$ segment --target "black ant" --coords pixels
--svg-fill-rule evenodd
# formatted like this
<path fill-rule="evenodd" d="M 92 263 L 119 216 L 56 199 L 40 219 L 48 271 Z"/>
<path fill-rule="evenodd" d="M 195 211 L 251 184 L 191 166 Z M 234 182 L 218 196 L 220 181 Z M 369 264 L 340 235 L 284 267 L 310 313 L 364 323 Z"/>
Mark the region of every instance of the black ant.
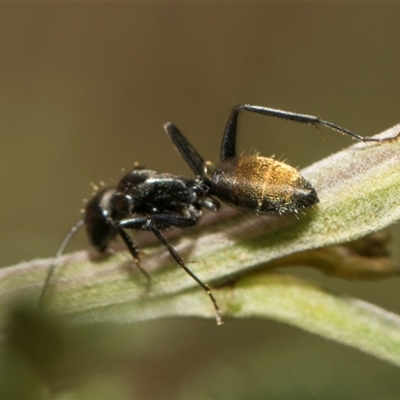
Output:
<path fill-rule="evenodd" d="M 243 110 L 278 118 L 311 125 L 317 128 L 321 125 L 363 142 L 379 142 L 390 141 L 395 138 L 380 139 L 360 136 L 337 125 L 314 116 L 294 113 L 260 106 L 243 104 L 233 107 L 222 139 L 221 154 L 221 162 L 213 171 L 209 171 L 207 164 L 173 123 L 165 123 L 164 129 L 178 151 L 195 174 L 195 179 L 166 173 L 160 173 L 137 165 L 121 179 L 117 187 L 101 190 L 88 202 L 83 219 L 74 226 L 63 241 L 49 270 L 40 298 L 41 304 L 59 258 L 71 237 L 81 226 L 85 225 L 90 244 L 100 252 L 105 252 L 111 240 L 118 235 L 122 238 L 139 269 L 150 283 L 150 275 L 140 267 L 139 248 L 128 234 L 126 229 L 151 231 L 167 249 L 177 264 L 188 274 L 206 291 L 215 308 L 217 324 L 222 324 L 220 308 L 208 285 L 202 282 L 185 264 L 182 258 L 160 231 L 173 227 L 189 227 L 195 225 L 202 215 L 203 208 L 217 212 L 221 201 L 243 212 L 259 214 L 268 213 L 288 214 L 316 204 L 319 200 L 315 189 L 296 169 L 280 161 L 255 155 L 237 155 L 236 148 L 237 124 L 239 112 Z"/>

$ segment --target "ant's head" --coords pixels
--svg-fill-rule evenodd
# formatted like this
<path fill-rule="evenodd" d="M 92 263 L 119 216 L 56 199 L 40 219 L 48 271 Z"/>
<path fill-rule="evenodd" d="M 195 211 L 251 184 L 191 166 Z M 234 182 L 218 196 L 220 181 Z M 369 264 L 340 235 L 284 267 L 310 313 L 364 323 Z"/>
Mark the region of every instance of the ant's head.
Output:
<path fill-rule="evenodd" d="M 116 236 L 117 232 L 116 228 L 115 228 L 111 218 L 114 214 L 113 201 L 116 189 L 105 189 L 98 192 L 86 205 L 84 217 L 84 222 L 89 240 L 92 246 L 93 246 L 100 251 L 105 251 L 109 242 Z"/>

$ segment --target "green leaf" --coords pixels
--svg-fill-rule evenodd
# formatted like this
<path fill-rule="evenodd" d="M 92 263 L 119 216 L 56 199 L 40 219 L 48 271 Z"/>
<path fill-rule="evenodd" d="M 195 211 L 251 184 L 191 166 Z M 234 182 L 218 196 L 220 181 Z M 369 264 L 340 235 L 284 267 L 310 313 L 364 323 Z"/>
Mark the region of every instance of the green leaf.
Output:
<path fill-rule="evenodd" d="M 170 231 L 168 237 L 186 261 L 189 268 L 203 281 L 222 288 L 214 291 L 224 317 L 246 317 L 271 318 L 282 320 L 329 338 L 351 345 L 392 362 L 399 363 L 399 355 L 392 349 L 398 346 L 399 330 L 397 317 L 361 302 L 331 293 L 293 278 L 272 275 L 243 277 L 233 286 L 227 285 L 242 275 L 270 262 L 295 253 L 348 242 L 384 228 L 400 220 L 400 147 L 397 141 L 385 143 L 358 143 L 309 167 L 301 172 L 314 184 L 320 199 L 320 204 L 299 215 L 278 216 L 274 215 L 257 216 L 240 213 L 228 208 L 204 216 L 200 225 L 192 229 Z M 102 261 L 88 261 L 87 251 L 63 256 L 46 295 L 46 309 L 53 314 L 77 323 L 87 323 L 101 321 L 125 323 L 156 318 L 190 316 L 213 317 L 214 311 L 208 296 L 191 278 L 175 265 L 163 247 L 153 245 L 155 241 L 147 234 L 138 236 L 138 242 L 147 254 L 143 256 L 142 266 L 152 274 L 152 288 L 147 294 L 145 282 L 125 252 L 120 252 Z M 21 294 L 37 303 L 50 261 L 43 259 L 0 270 L 0 303 L 4 303 Z M 386 137 L 395 136 L 400 130 L 399 124 L 380 135 Z M 4 324 L 5 307 L 1 307 L 0 322 Z"/>
<path fill-rule="evenodd" d="M 215 294 L 224 310 L 227 324 L 230 318 L 243 318 L 272 319 L 293 325 L 310 332 L 341 343 L 352 346 L 372 355 L 400 366 L 400 316 L 394 314 L 361 300 L 338 294 L 298 278 L 278 273 L 255 273 L 239 279 L 234 285 L 215 290 Z M 189 291 L 171 296 L 157 297 L 151 301 L 127 302 L 103 308 L 102 313 L 105 321 L 124 323 L 136 320 L 180 316 L 201 317 L 206 318 L 214 315 L 208 299 L 201 291 L 193 289 Z M 76 322 L 96 318 L 96 311 L 77 315 L 72 319 Z"/>

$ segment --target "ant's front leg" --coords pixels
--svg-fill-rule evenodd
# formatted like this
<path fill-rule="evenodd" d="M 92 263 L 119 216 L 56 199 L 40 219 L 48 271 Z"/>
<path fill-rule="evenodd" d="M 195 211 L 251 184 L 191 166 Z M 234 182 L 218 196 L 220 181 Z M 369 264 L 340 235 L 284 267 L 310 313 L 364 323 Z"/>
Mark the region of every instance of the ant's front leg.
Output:
<path fill-rule="evenodd" d="M 140 266 L 140 259 L 139 250 L 136 244 L 125 230 L 125 229 L 144 230 L 153 230 L 153 226 L 149 227 L 148 223 L 149 217 L 140 216 L 115 222 L 115 226 L 119 234 L 125 243 L 137 266 L 140 271 L 146 278 L 148 282 L 148 286 L 147 288 L 149 291 L 151 284 L 151 276 Z M 167 223 L 168 228 L 171 225 L 179 227 L 185 227 L 194 225 L 196 223 L 197 219 L 190 218 L 166 214 L 159 214 L 151 217 L 154 221 L 161 223 L 164 227 Z"/>
<path fill-rule="evenodd" d="M 145 230 L 151 230 L 148 225 L 149 220 L 155 224 L 164 228 L 168 228 L 172 226 L 179 227 L 189 227 L 194 225 L 197 223 L 199 216 L 198 214 L 188 216 L 184 216 L 176 214 L 170 214 L 166 213 L 164 214 L 157 214 L 145 216 L 141 216 L 130 218 L 123 219 L 118 222 L 119 226 L 124 229 Z"/>
<path fill-rule="evenodd" d="M 137 217 L 120 221 L 120 227 L 134 229 L 144 229 L 152 231 L 159 241 L 165 246 L 176 263 L 190 276 L 205 290 L 212 302 L 216 313 L 216 319 L 218 325 L 222 324 L 221 312 L 216 300 L 209 286 L 202 281 L 186 266 L 184 261 L 180 255 L 175 249 L 167 240 L 156 225 L 167 226 L 186 227 L 194 225 L 197 221 L 197 218 L 193 217 L 187 217 L 171 214 L 159 214 L 146 217 Z"/>
<path fill-rule="evenodd" d="M 139 270 L 145 277 L 147 281 L 147 291 L 149 291 L 151 286 L 151 276 L 141 267 L 140 262 L 140 258 L 139 249 L 135 242 L 132 239 L 124 230 L 122 226 L 121 226 L 119 222 L 115 222 L 115 226 L 119 234 L 125 243 L 136 264 L 136 265 Z"/>

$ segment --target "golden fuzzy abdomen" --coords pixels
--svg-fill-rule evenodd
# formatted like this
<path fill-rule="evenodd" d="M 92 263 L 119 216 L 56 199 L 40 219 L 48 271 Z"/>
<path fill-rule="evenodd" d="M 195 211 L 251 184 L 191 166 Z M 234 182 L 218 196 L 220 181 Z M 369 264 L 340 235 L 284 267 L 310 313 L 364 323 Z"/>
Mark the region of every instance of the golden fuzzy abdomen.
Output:
<path fill-rule="evenodd" d="M 212 193 L 227 204 L 242 211 L 258 213 L 277 213 L 281 214 L 295 212 L 299 209 L 310 206 L 318 202 L 318 197 L 310 182 L 305 179 L 296 169 L 282 162 L 269 158 L 248 155 L 229 159 L 220 164 L 213 173 L 211 180 Z"/>

